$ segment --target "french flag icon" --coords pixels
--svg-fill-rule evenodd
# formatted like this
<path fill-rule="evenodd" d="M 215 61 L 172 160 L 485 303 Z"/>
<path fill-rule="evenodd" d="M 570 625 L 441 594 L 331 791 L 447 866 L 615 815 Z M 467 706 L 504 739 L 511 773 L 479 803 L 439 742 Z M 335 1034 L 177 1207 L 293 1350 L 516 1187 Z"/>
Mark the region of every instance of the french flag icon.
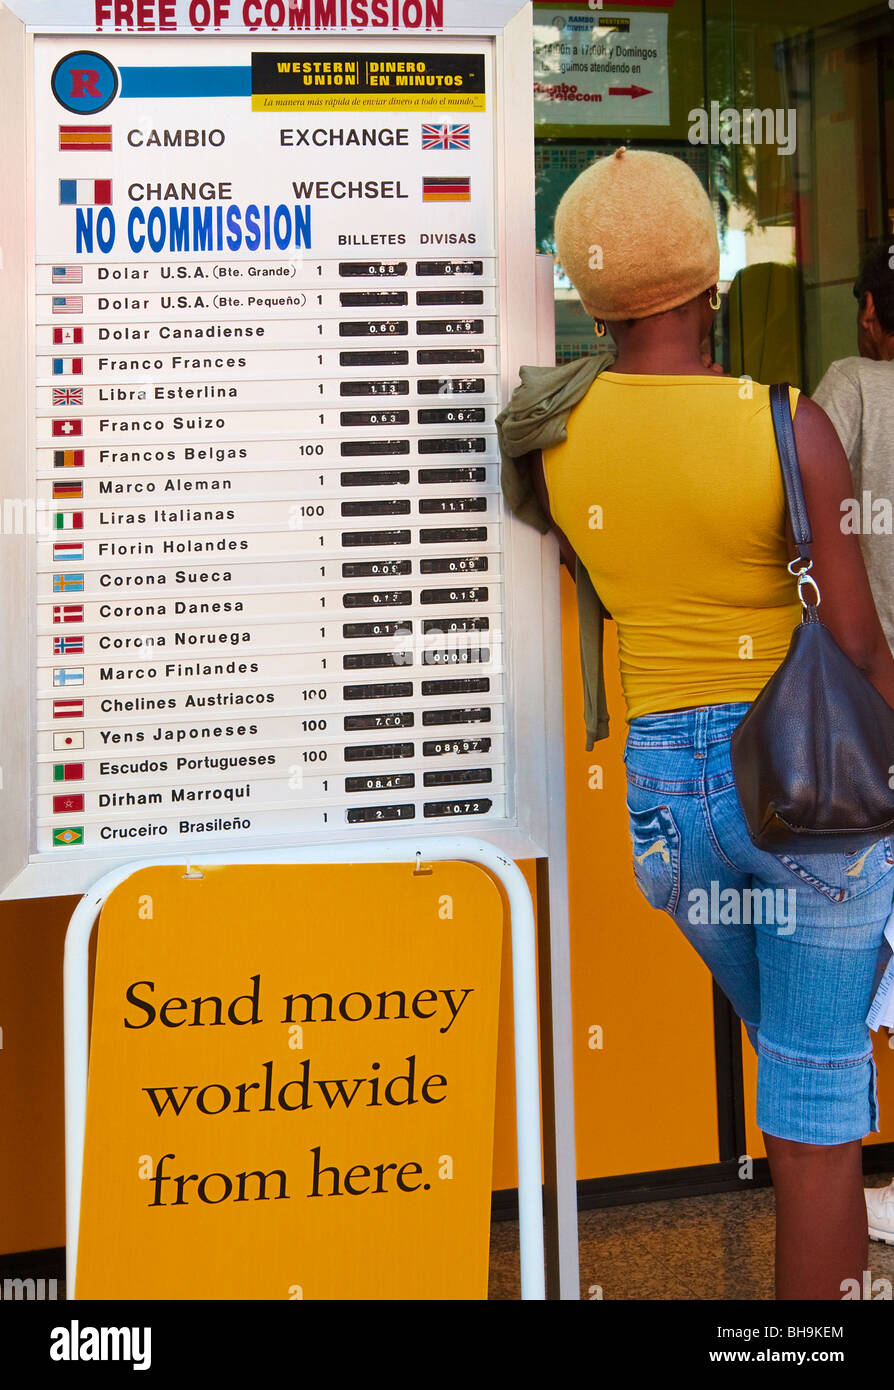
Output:
<path fill-rule="evenodd" d="M 112 180 L 76 179 L 65 178 L 59 180 L 59 203 L 63 206 L 109 206 L 112 202 Z"/>

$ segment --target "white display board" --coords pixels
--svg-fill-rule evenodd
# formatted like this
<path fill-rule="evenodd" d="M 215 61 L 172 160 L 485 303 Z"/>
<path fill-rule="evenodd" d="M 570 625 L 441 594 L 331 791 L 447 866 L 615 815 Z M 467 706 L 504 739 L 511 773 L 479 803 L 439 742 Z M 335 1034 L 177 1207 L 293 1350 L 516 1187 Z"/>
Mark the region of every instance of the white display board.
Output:
<path fill-rule="evenodd" d="M 4 700 L 2 883 L 7 897 L 82 891 L 112 866 L 138 858 L 463 830 L 518 858 L 547 854 L 547 685 L 560 679 L 545 651 L 541 539 L 504 512 L 494 420 L 524 361 L 538 360 L 533 282 L 533 190 L 530 7 L 519 3 L 283 6 L 129 5 L 19 5 L 3 15 L 5 77 L 17 96 L 7 122 L 5 169 L 27 169 L 24 227 L 4 226 L 6 320 L 15 327 L 4 361 L 3 640 L 10 657 Z"/>

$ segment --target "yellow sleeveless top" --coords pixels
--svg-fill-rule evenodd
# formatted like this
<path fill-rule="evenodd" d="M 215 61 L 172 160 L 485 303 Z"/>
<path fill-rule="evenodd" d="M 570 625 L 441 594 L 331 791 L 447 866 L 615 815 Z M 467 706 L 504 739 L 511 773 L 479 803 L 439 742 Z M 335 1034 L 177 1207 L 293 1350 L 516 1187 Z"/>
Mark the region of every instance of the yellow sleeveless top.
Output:
<path fill-rule="evenodd" d="M 621 677 L 629 721 L 645 714 L 702 705 L 753 700 L 782 661 L 801 613 L 795 583 L 786 570 L 785 495 L 772 425 L 768 386 L 717 376 L 635 375 L 603 371 L 568 417 L 568 441 L 544 452 L 544 470 L 552 517 L 567 536 L 619 631 Z M 799 391 L 790 389 L 793 413 Z"/>

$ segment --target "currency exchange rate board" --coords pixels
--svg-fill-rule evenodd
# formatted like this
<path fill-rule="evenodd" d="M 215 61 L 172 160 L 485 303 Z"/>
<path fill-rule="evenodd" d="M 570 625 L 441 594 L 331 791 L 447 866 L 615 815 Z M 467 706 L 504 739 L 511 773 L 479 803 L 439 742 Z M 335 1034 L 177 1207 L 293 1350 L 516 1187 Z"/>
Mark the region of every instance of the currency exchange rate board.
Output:
<path fill-rule="evenodd" d="M 35 39 L 35 492 L 41 523 L 35 551 L 37 852 L 169 854 L 182 841 L 227 848 L 285 835 L 307 841 L 377 825 L 445 826 L 507 817 L 502 548 L 495 415 L 499 407 L 499 299 L 492 57 L 486 40 L 202 37 L 182 41 L 50 36 Z"/>

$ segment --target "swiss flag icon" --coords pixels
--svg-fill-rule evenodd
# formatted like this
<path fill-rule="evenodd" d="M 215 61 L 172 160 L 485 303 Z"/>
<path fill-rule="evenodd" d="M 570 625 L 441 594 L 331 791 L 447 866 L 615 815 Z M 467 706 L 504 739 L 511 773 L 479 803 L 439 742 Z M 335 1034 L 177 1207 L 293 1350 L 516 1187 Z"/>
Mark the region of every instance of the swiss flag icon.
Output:
<path fill-rule="evenodd" d="M 71 438 L 82 435 L 82 429 L 83 421 L 80 419 L 54 419 L 52 422 L 52 437 Z"/>

